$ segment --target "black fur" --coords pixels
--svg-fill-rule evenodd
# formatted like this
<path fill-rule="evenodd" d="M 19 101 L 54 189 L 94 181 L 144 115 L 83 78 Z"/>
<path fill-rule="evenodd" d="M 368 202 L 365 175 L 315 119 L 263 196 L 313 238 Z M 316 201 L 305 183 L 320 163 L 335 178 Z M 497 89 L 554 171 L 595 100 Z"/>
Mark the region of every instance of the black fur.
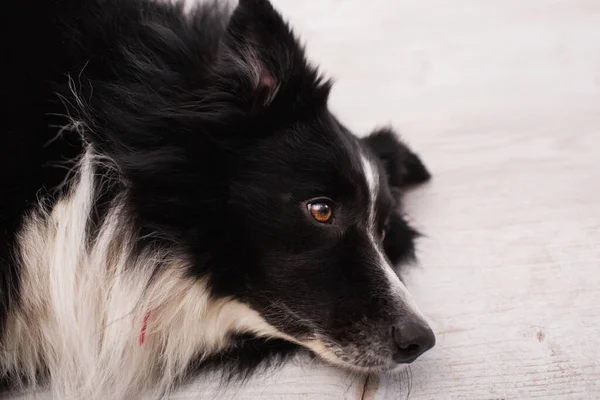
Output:
<path fill-rule="evenodd" d="M 387 172 L 390 186 L 394 188 L 402 188 L 406 186 L 424 183 L 430 179 L 431 175 L 418 156 L 414 153 L 403 143 L 399 141 L 393 131 L 389 129 L 379 129 L 363 140 L 380 159 L 383 163 Z"/>
<path fill-rule="evenodd" d="M 215 3 L 200 6 L 187 16 L 181 7 L 141 0 L 10 0 L 12 11 L 3 15 L 2 50 L 8 70 L 3 76 L 1 130 L 0 339 L 8 313 L 19 304 L 19 262 L 14 251 L 16 236 L 23 218 L 41 198 L 50 209 L 68 186 L 67 171 L 84 149 L 78 132 L 57 133 L 74 119 L 85 142 L 117 167 L 99 167 L 103 190 L 88 221 L 91 240 L 115 198 L 126 195 L 129 222 L 139 238 L 139 250 L 151 246 L 181 249 L 193 259 L 190 277 L 208 276 L 214 296 L 233 296 L 264 315 L 265 319 L 284 333 L 300 339 L 314 335 L 314 328 L 325 331 L 332 342 L 349 343 L 368 326 L 375 338 L 399 317 L 396 306 L 379 290 L 383 277 L 374 265 L 364 228 L 370 193 L 364 179 L 361 154 L 373 159 L 382 177 L 377 198 L 377 232 L 387 231 L 382 247 L 394 264 L 413 257 L 416 232 L 403 218 L 399 196 L 405 186 L 424 182 L 431 176 L 418 157 L 389 130 L 381 130 L 359 141 L 326 109 L 330 83 L 305 61 L 301 46 L 276 11 L 266 0 L 241 0 L 233 15 Z M 239 337 L 231 350 L 190 366 L 191 371 L 232 361 L 241 372 L 253 369 L 269 354 L 287 355 L 297 347 L 284 341 Z M 324 227 L 306 216 L 305 202 L 324 195 L 336 203 L 336 223 Z M 374 361 L 357 355 L 356 363 L 367 366 Z M 364 324 L 355 325 L 356 315 L 364 319 Z"/>
<path fill-rule="evenodd" d="M 221 372 L 222 380 L 225 384 L 229 383 L 233 381 L 240 382 L 244 382 L 258 371 L 276 367 L 289 360 L 291 356 L 295 355 L 300 348 L 296 345 L 285 340 L 257 338 L 251 335 L 237 335 L 231 338 L 233 344 L 231 348 L 225 351 L 215 354 L 208 358 L 195 360 L 190 365 L 188 373 L 183 379 L 188 379 L 193 378 L 199 373 L 205 373 L 209 371 Z"/>

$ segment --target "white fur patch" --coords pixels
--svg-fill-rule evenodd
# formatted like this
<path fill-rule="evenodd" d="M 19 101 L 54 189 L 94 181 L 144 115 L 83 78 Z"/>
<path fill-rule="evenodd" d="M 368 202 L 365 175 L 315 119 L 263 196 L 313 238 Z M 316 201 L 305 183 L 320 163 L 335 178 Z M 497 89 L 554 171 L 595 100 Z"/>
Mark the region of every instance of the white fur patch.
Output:
<path fill-rule="evenodd" d="M 40 206 L 36 212 L 28 216 L 19 237 L 22 278 L 22 307 L 13 311 L 9 316 L 3 342 L 4 351 L 0 360 L 0 373 L 25 372 L 25 381 L 35 387 L 38 372 L 46 367 L 51 376 L 51 394 L 53 398 L 91 398 L 130 399 L 151 388 L 150 397 L 157 397 L 169 390 L 184 371 L 190 360 L 201 354 L 209 355 L 228 346 L 228 334 L 235 332 L 252 332 L 260 336 L 285 337 L 248 306 L 232 299 L 211 297 L 205 279 L 195 280 L 185 276 L 187 261 L 175 252 L 167 253 L 152 249 L 145 250 L 136 258 L 131 257 L 134 238 L 123 221 L 123 210 L 117 199 L 91 246 L 86 233 L 86 224 L 91 210 L 94 191 L 94 160 L 89 150 L 79 163 L 79 173 L 73 190 L 49 211 Z M 146 313 L 148 322 L 143 346 L 139 341 Z"/>
<path fill-rule="evenodd" d="M 377 262 L 387 277 L 391 292 L 397 297 L 402 306 L 408 312 L 425 320 L 423 315 L 405 286 L 394 271 L 383 252 L 382 247 L 375 238 L 374 234 L 376 227 L 376 202 L 379 190 L 379 184 L 380 178 L 377 166 L 372 163 L 365 155 L 361 155 L 361 160 L 364 174 L 369 190 L 370 195 L 369 214 L 369 225 L 367 234 L 378 258 Z"/>

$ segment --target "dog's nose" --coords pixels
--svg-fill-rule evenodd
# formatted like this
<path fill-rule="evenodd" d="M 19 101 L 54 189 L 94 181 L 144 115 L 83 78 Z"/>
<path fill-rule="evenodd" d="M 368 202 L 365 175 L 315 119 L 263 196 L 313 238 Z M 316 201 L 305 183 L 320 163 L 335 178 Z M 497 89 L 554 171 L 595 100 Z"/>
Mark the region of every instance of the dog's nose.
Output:
<path fill-rule="evenodd" d="M 422 354 L 433 347 L 436 341 L 435 336 L 432 330 L 426 322 L 415 319 L 405 319 L 400 320 L 393 326 L 392 331 L 393 339 L 396 347 L 393 359 L 398 363 L 410 363 L 416 360 Z"/>

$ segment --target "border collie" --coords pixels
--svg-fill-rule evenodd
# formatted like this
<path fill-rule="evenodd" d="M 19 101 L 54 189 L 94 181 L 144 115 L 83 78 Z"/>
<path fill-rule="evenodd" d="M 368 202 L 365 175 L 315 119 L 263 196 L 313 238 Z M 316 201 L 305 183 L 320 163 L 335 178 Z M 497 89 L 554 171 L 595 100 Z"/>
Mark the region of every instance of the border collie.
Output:
<path fill-rule="evenodd" d="M 384 371 L 411 362 L 434 345 L 435 336 L 393 268 L 413 258 L 416 233 L 403 217 L 400 200 L 404 187 L 426 181 L 430 175 L 420 160 L 390 129 L 381 129 L 359 140 L 326 107 L 331 84 L 307 60 L 294 34 L 267 0 L 243 0 L 232 10 L 216 3 L 200 4 L 189 12 L 183 6 L 144 0 L 9 0 L 2 17 L 2 77 L 0 240 L 0 379 L 7 390 L 48 390 L 57 398 L 131 398 L 147 392 L 161 397 L 192 373 L 208 368 L 246 374 L 269 360 L 278 360 L 302 348 L 334 365 L 361 372 Z"/>

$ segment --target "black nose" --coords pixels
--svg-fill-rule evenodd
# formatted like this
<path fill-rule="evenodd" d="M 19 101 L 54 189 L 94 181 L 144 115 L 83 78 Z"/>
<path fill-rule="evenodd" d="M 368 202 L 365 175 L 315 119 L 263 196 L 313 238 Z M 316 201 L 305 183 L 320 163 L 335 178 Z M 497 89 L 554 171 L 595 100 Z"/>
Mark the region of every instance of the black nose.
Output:
<path fill-rule="evenodd" d="M 422 354 L 433 347 L 436 341 L 434 333 L 428 325 L 424 321 L 420 321 L 416 319 L 402 319 L 395 324 L 392 329 L 393 340 L 396 346 L 394 357 L 394 361 L 398 363 L 410 363 L 416 360 Z"/>

